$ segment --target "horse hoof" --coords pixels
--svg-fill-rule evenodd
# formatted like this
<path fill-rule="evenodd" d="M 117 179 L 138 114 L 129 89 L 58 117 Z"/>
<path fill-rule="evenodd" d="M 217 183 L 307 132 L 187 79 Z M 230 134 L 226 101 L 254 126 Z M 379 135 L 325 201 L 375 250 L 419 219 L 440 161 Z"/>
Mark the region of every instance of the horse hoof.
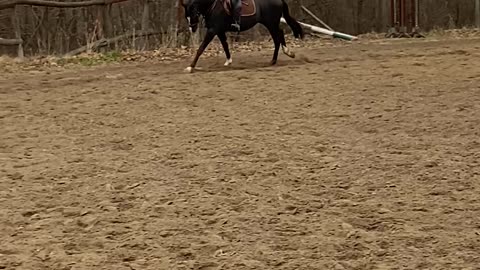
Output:
<path fill-rule="evenodd" d="M 289 57 L 291 58 L 295 58 L 295 53 L 292 51 L 287 47 L 282 47 L 284 54 L 285 54 Z"/>
<path fill-rule="evenodd" d="M 234 61 L 230 58 L 231 59 L 227 59 L 224 65 L 225 66 L 230 66 L 233 62 Z"/>
<path fill-rule="evenodd" d="M 193 68 L 191 67 L 187 67 L 187 69 L 186 67 L 184 71 L 188 73 L 193 73 Z"/>
<path fill-rule="evenodd" d="M 276 60 L 272 60 L 270 63 L 271 67 L 272 66 L 276 65 L 277 61 Z"/>

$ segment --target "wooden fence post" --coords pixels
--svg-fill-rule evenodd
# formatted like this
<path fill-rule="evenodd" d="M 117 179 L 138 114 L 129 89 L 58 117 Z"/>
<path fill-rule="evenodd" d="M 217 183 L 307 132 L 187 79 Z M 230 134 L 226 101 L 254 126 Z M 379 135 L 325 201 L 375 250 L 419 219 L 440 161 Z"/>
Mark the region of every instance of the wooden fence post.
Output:
<path fill-rule="evenodd" d="M 17 6 L 15 6 L 12 14 L 12 23 L 15 34 L 15 38 L 19 40 L 22 40 L 21 34 L 21 30 L 19 18 L 18 13 L 20 12 L 17 12 L 19 7 Z M 23 41 L 18 44 L 18 47 L 17 52 L 18 58 L 23 59 L 24 57 Z"/>
<path fill-rule="evenodd" d="M 143 32 L 147 32 L 149 29 L 150 28 L 149 23 L 150 14 L 149 9 L 149 2 L 148 0 L 144 0 L 143 3 L 143 8 L 141 24 L 141 31 Z M 144 50 L 147 48 L 148 44 L 148 36 L 144 36 L 146 37 L 143 37 L 140 43 L 140 50 Z"/>
<path fill-rule="evenodd" d="M 104 24 L 103 10 L 105 6 L 99 6 L 97 7 L 96 8 L 96 18 L 95 25 L 96 25 L 95 29 L 97 30 L 95 34 L 95 37 L 92 37 L 92 42 L 94 42 L 94 39 L 99 40 L 106 38 L 105 36 L 104 29 L 105 29 Z"/>
<path fill-rule="evenodd" d="M 480 0 L 475 0 L 475 15 L 476 27 L 479 28 L 480 28 Z"/>

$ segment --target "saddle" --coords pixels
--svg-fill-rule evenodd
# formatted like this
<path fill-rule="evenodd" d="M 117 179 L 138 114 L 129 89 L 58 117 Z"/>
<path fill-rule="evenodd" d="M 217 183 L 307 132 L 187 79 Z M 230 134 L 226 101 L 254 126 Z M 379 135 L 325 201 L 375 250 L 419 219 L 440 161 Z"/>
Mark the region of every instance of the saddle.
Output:
<path fill-rule="evenodd" d="M 254 16 L 256 13 L 256 7 L 255 0 L 241 0 L 242 4 L 241 16 L 244 17 Z M 223 6 L 228 15 L 231 15 L 232 5 L 231 0 L 220 0 L 223 2 Z"/>

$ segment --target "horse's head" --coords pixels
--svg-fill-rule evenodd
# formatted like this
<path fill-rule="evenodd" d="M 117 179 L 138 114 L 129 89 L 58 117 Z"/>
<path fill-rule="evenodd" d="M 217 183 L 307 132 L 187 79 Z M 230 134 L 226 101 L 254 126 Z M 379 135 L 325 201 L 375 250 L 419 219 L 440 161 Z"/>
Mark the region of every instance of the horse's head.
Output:
<path fill-rule="evenodd" d="M 200 11 L 199 13 L 198 5 L 195 0 L 182 0 L 181 2 L 184 8 L 185 12 L 185 16 L 189 25 L 190 30 L 194 33 L 195 33 L 198 28 L 198 26 L 200 19 Z"/>

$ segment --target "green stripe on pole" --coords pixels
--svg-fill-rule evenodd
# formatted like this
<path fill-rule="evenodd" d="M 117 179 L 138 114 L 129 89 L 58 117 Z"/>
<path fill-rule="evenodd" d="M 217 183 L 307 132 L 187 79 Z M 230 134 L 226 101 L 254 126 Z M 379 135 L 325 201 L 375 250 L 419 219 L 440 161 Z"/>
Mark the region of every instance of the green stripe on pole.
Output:
<path fill-rule="evenodd" d="M 352 40 L 357 39 L 357 38 L 350 35 L 336 32 L 334 32 L 333 35 L 333 37 L 338 38 L 349 40 Z"/>

